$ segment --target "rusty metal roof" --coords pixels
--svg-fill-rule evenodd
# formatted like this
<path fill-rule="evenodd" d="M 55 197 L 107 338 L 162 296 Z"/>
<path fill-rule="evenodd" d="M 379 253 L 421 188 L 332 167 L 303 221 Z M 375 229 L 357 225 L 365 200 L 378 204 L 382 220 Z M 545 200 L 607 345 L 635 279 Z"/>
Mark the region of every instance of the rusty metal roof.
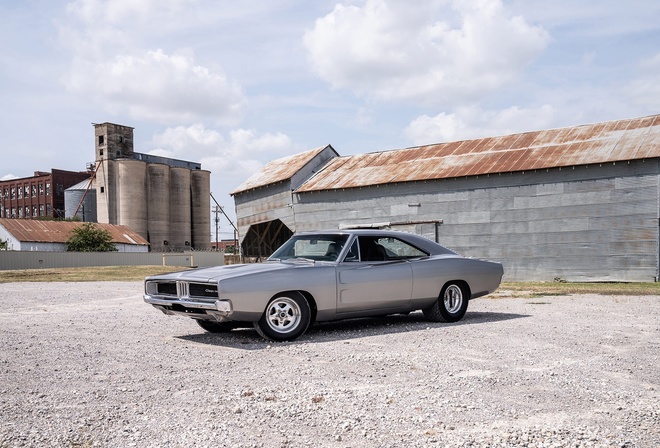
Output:
<path fill-rule="evenodd" d="M 327 145 L 301 153 L 271 161 L 260 170 L 254 174 L 233 191 L 229 194 L 232 195 L 249 190 L 266 186 L 291 179 L 294 175 L 322 151 L 329 146 Z"/>
<path fill-rule="evenodd" d="M 533 170 L 660 157 L 660 115 L 621 120 L 564 128 L 446 143 L 334 158 L 321 170 L 296 190 L 302 192 L 361 187 L 394 183 Z"/>
<path fill-rule="evenodd" d="M 25 219 L 20 219 L 0 218 L 0 226 L 4 227 L 13 237 L 20 241 L 25 242 L 66 243 L 70 235 L 72 230 L 84 224 L 83 222 L 60 221 L 49 221 Z M 96 225 L 109 232 L 112 237 L 112 242 L 120 244 L 147 245 L 149 244 L 146 240 L 127 226 L 97 223 Z"/>

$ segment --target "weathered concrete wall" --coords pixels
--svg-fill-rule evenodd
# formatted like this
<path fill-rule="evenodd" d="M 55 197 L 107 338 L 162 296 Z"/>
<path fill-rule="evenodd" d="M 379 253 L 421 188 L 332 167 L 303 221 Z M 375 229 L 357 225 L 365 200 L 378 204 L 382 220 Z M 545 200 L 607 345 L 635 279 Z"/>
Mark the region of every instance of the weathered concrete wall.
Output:
<path fill-rule="evenodd" d="M 660 180 L 658 159 L 528 172 L 390 185 L 357 189 L 296 194 L 294 205 L 296 232 L 349 225 L 391 222 L 441 220 L 436 230 L 440 243 L 464 255 L 496 260 L 505 264 L 505 280 L 551 280 L 559 278 L 571 281 L 654 281 L 658 277 L 659 253 Z M 416 232 L 432 237 L 434 232 L 425 224 L 414 227 Z"/>

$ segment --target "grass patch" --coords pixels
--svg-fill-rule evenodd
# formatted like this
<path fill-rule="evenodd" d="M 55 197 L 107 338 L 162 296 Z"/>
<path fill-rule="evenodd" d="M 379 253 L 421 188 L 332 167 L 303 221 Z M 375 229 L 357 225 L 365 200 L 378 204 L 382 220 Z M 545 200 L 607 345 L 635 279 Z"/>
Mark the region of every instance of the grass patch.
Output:
<path fill-rule="evenodd" d="M 505 291 L 510 292 L 509 297 L 536 298 L 551 296 L 578 294 L 624 295 L 660 295 L 660 282 L 646 283 L 581 283 L 559 282 L 503 282 L 498 291 Z"/>
<path fill-rule="evenodd" d="M 7 270 L 0 271 L 0 283 L 21 282 L 78 282 L 101 281 L 141 281 L 147 276 L 163 273 L 185 270 L 190 268 L 178 266 L 105 266 L 103 267 L 63 268 L 45 269 Z"/>

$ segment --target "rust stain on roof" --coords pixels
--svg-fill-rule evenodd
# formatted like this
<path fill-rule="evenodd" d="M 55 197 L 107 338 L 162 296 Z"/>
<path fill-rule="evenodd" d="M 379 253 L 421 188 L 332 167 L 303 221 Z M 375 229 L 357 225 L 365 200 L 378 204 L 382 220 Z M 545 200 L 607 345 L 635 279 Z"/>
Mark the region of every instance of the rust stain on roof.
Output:
<path fill-rule="evenodd" d="M 269 185 L 290 179 L 311 160 L 328 146 L 326 145 L 301 153 L 271 161 L 260 170 L 254 174 L 233 191 L 229 194 L 233 195 L 237 193 Z"/>
<path fill-rule="evenodd" d="M 372 186 L 396 182 L 407 182 L 553 168 L 660 157 L 660 115 L 620 120 L 572 127 L 438 144 L 388 151 L 340 157 L 336 157 L 297 190 L 303 192 Z"/>
<path fill-rule="evenodd" d="M 18 240 L 24 242 L 66 243 L 73 230 L 85 223 L 82 222 L 60 221 L 48 221 L 25 219 L 20 219 L 0 218 L 0 225 Z M 110 233 L 113 243 L 123 244 L 146 245 L 150 244 L 145 239 L 135 232 L 128 226 L 94 223 Z"/>

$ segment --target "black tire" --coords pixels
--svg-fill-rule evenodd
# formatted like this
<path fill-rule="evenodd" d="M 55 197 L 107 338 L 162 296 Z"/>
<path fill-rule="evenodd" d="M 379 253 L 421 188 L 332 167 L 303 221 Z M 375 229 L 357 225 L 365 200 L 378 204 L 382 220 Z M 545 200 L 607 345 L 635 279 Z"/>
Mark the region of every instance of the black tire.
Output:
<path fill-rule="evenodd" d="M 308 301 L 303 294 L 292 290 L 291 292 L 283 293 L 277 295 L 269 302 L 262 316 L 259 321 L 254 323 L 255 330 L 264 338 L 276 341 L 287 341 L 292 340 L 302 335 L 307 329 L 311 322 L 311 309 Z"/>
<path fill-rule="evenodd" d="M 195 319 L 197 323 L 201 328 L 210 333 L 226 333 L 237 327 L 234 323 L 228 322 L 218 322 L 206 320 L 201 320 Z"/>
<path fill-rule="evenodd" d="M 462 319 L 467 311 L 469 299 L 469 291 L 466 285 L 461 282 L 449 282 L 443 288 L 438 299 L 434 302 L 432 306 L 422 310 L 425 317 L 430 320 L 436 322 L 442 322 L 449 323 L 456 322 Z"/>

